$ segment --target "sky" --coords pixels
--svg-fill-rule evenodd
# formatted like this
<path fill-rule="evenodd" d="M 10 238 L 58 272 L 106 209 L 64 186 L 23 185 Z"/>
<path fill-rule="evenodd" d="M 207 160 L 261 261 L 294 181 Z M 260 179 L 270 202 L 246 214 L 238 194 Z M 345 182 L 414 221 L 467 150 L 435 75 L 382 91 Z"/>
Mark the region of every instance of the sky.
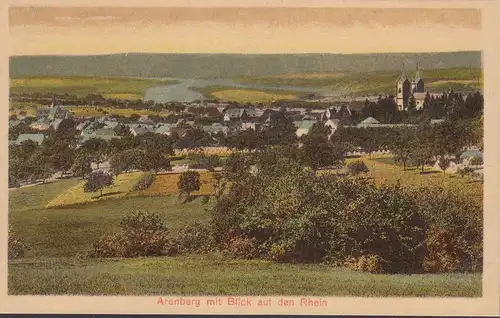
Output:
<path fill-rule="evenodd" d="M 376 53 L 401 52 L 435 52 L 481 50 L 481 13 L 480 9 L 392 8 L 207 8 L 130 7 L 10 7 L 9 14 L 10 55 L 70 55 L 122 53 L 129 52 L 172 53 Z"/>

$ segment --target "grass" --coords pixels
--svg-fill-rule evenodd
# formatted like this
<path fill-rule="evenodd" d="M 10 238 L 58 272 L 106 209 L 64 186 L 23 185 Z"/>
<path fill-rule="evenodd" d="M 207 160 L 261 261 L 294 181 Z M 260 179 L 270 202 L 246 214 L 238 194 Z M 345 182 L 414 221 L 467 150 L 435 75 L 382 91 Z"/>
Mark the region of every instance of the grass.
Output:
<path fill-rule="evenodd" d="M 13 225 L 20 238 L 27 246 L 25 257 L 73 257 L 80 253 L 84 253 L 90 249 L 93 242 L 103 235 L 119 232 L 119 223 L 123 216 L 129 212 L 139 210 L 159 213 L 171 231 L 175 232 L 195 221 L 205 222 L 210 220 L 210 214 L 203 209 L 211 205 L 203 206 L 200 198 L 183 204 L 176 196 L 150 197 L 122 197 L 118 200 L 101 200 L 74 206 L 66 206 L 55 209 L 44 208 L 46 204 L 60 192 L 71 188 L 75 184 L 75 180 L 66 180 L 61 182 L 18 189 L 9 190 L 10 200 L 9 223 Z"/>
<path fill-rule="evenodd" d="M 247 83 L 265 85 L 287 85 L 318 89 L 323 89 L 341 92 L 344 95 L 355 95 L 360 96 L 374 94 L 395 94 L 395 83 L 401 71 L 376 71 L 374 72 L 342 72 L 310 73 L 281 75 L 258 77 L 244 77 L 237 79 L 243 83 Z M 441 92 L 444 89 L 453 89 L 476 90 L 483 87 L 483 77 L 482 70 L 478 68 L 464 68 L 430 69 L 422 70 L 422 76 L 425 82 L 426 87 L 431 91 Z M 409 73 L 410 78 L 414 76 L 414 70 Z"/>
<path fill-rule="evenodd" d="M 92 200 L 84 204 L 49 209 L 44 206 L 63 195 L 75 201 L 75 189 L 81 185 L 81 180 L 74 179 L 62 180 L 53 183 L 9 190 L 9 221 L 27 247 L 24 259 L 9 261 L 8 287 L 9 294 L 24 295 L 30 294 L 45 295 L 61 294 L 78 295 L 262 295 L 294 295 L 380 297 L 387 296 L 410 297 L 480 297 L 482 288 L 482 274 L 441 274 L 383 275 L 370 274 L 319 264 L 282 264 L 259 260 L 234 260 L 216 254 L 126 259 L 89 259 L 77 257 L 90 249 L 93 242 L 103 235 L 119 232 L 119 222 L 127 212 L 137 210 L 160 213 L 170 231 L 175 233 L 184 227 L 195 222 L 209 222 L 211 218 L 209 210 L 213 201 L 204 206 L 200 197 L 184 204 L 176 197 L 178 174 L 163 174 L 157 176 L 155 183 L 143 193 L 132 193 L 114 200 Z M 422 175 L 412 170 L 404 172 L 385 155 L 369 161 L 368 157 L 360 157 L 370 169 L 369 175 L 378 183 L 399 181 L 408 185 L 419 183 L 426 185 L 446 183 L 450 186 L 482 189 L 480 184 L 467 183 L 466 179 L 444 178 L 441 173 Z M 211 193 L 210 173 L 202 173 L 203 186 L 200 193 Z M 122 182 L 122 188 L 128 189 L 133 183 L 130 178 Z"/>
<path fill-rule="evenodd" d="M 482 202 L 483 200 L 483 184 L 475 182 L 469 177 L 462 178 L 455 175 L 446 174 L 444 177 L 442 171 L 438 171 L 429 166 L 425 168 L 426 173 L 420 174 L 420 168 L 414 167 L 407 167 L 407 171 L 403 171 L 402 165 L 396 164 L 392 157 L 385 155 L 381 156 L 373 155 L 371 160 L 366 156 L 359 158 L 351 158 L 346 161 L 363 160 L 369 169 L 368 176 L 374 179 L 377 184 L 394 183 L 398 182 L 403 186 L 423 186 L 427 187 L 434 186 L 441 186 L 465 193 L 470 197 Z"/>
<path fill-rule="evenodd" d="M 85 181 L 83 181 L 65 191 L 49 202 L 45 207 L 49 208 L 69 206 L 73 205 L 86 203 L 100 200 L 115 199 L 125 196 L 131 192 L 133 187 L 143 173 L 141 172 L 132 172 L 134 173 L 121 174 L 117 177 L 115 179 L 112 186 L 108 187 L 103 190 L 103 196 L 99 198 L 99 192 L 84 192 L 84 187 Z"/>
<path fill-rule="evenodd" d="M 126 96 L 130 99 L 142 99 L 146 89 L 155 86 L 175 83 L 175 81 L 156 80 L 119 77 L 99 77 L 69 76 L 65 77 L 47 76 L 40 76 L 38 77 L 29 77 L 13 78 L 10 82 L 10 89 L 11 93 L 20 94 L 47 93 L 67 94 L 83 97 L 91 93 L 95 94 L 99 93 L 105 96 L 116 98 L 116 96 Z"/>
<path fill-rule="evenodd" d="M 223 258 L 217 255 L 193 256 L 94 260 L 71 258 L 41 258 L 9 261 L 9 294 L 35 294 L 50 295 L 56 294 L 79 295 L 265 295 L 356 296 L 360 297 L 381 296 L 391 296 L 410 297 L 427 296 L 480 297 L 482 287 L 480 274 L 406 275 L 375 275 L 322 265 L 298 264 L 281 264 L 257 260 L 234 260 Z"/>
<path fill-rule="evenodd" d="M 147 196 L 154 196 L 177 195 L 178 191 L 177 183 L 181 174 L 158 174 L 153 184 L 146 190 L 140 192 L 140 195 Z M 201 186 L 199 191 L 194 192 L 191 194 L 195 196 L 202 195 L 212 195 L 213 191 L 212 172 L 202 171 L 200 175 Z"/>

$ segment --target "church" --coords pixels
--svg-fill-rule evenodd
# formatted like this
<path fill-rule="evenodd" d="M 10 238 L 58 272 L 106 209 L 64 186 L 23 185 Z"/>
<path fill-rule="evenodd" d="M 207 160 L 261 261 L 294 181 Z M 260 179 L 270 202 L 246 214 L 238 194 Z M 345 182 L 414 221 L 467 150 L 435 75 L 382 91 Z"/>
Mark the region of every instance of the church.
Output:
<path fill-rule="evenodd" d="M 401 74 L 397 81 L 397 87 L 396 102 L 399 110 L 407 109 L 411 95 L 415 100 L 417 109 L 423 108 L 426 93 L 424 89 L 424 81 L 420 73 L 419 66 L 417 62 L 416 72 L 415 76 L 413 80 L 410 79 L 403 65 Z"/>

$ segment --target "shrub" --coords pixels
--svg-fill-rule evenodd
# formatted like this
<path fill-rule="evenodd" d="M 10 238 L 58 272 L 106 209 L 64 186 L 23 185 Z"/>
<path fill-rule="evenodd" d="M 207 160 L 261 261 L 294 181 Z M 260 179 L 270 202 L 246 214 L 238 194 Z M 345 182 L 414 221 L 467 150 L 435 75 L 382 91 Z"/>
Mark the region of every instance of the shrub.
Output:
<path fill-rule="evenodd" d="M 361 173 L 364 172 L 368 172 L 369 170 L 365 163 L 361 160 L 357 160 L 352 162 L 347 165 L 348 171 L 353 174 Z"/>
<path fill-rule="evenodd" d="M 426 244 L 427 253 L 423 265 L 425 271 L 434 273 L 445 272 L 452 272 L 458 270 L 460 265 L 460 261 L 456 249 L 453 245 L 453 240 L 448 230 L 440 229 L 433 229 L 428 232 Z"/>
<path fill-rule="evenodd" d="M 120 223 L 121 232 L 115 235 L 102 237 L 94 244 L 89 256 L 94 257 L 128 257 L 170 255 L 173 253 L 175 244 L 169 239 L 167 229 L 158 215 L 154 213 L 133 212 L 122 219 Z"/>
<path fill-rule="evenodd" d="M 459 174 L 462 178 L 466 175 L 469 175 L 473 173 L 474 171 L 475 170 L 468 166 L 461 168 L 457 170 L 457 174 Z"/>
<path fill-rule="evenodd" d="M 142 174 L 136 184 L 134 185 L 133 190 L 135 191 L 139 191 L 148 189 L 154 182 L 156 178 L 156 174 L 152 173 L 146 173 Z"/>
<path fill-rule="evenodd" d="M 238 236 L 232 238 L 227 242 L 225 247 L 224 252 L 233 257 L 246 259 L 250 259 L 254 258 L 258 256 L 257 242 L 255 238 L 250 238 L 243 236 Z"/>
<path fill-rule="evenodd" d="M 124 244 L 122 235 L 111 235 L 103 236 L 97 241 L 92 245 L 92 249 L 88 256 L 91 257 L 101 258 L 106 257 L 121 257 L 125 255 Z"/>
<path fill-rule="evenodd" d="M 380 274 L 380 273 L 384 273 L 386 270 L 385 266 L 386 266 L 385 262 L 380 256 L 371 254 L 369 255 L 363 255 L 358 259 L 357 266 L 358 270 L 366 272 Z"/>
<path fill-rule="evenodd" d="M 181 252 L 198 252 L 205 253 L 211 251 L 215 249 L 215 243 L 211 226 L 196 222 L 193 224 L 182 229 L 177 236 L 175 241 L 178 242 L 179 246 Z"/>
<path fill-rule="evenodd" d="M 13 226 L 9 226 L 8 235 L 8 259 L 12 259 L 21 258 L 24 256 L 24 245 L 22 241 L 17 237 L 17 234 L 12 227 Z"/>
<path fill-rule="evenodd" d="M 476 166 L 481 165 L 483 164 L 483 160 L 482 157 L 478 156 L 474 156 L 476 157 L 472 157 L 469 162 L 470 164 L 471 165 Z"/>
<path fill-rule="evenodd" d="M 483 215 L 482 202 L 472 200 L 464 195 L 442 187 L 424 187 L 413 190 L 414 198 L 430 229 L 427 234 L 426 268 L 431 271 L 477 271 L 482 269 L 483 245 Z"/>
<path fill-rule="evenodd" d="M 158 214 L 154 213 L 133 212 L 122 219 L 120 225 L 122 232 L 126 257 L 147 256 L 161 255 L 164 247 L 169 240 L 167 234 L 168 232 L 166 227 Z"/>

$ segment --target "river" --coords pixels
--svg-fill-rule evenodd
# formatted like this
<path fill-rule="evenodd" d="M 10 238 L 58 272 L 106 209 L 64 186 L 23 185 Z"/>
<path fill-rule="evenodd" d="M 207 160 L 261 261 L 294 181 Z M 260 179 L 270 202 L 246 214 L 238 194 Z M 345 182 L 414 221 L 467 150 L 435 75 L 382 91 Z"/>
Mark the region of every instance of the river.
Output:
<path fill-rule="evenodd" d="M 144 98 L 145 101 L 153 101 L 159 103 L 163 103 L 171 101 L 184 102 L 190 102 L 196 100 L 204 101 L 204 95 L 192 89 L 195 88 L 200 88 L 212 86 L 217 86 L 231 88 L 262 89 L 263 90 L 279 90 L 288 91 L 303 92 L 304 94 L 314 92 L 319 92 L 321 91 L 305 87 L 285 86 L 270 86 L 248 83 L 239 83 L 230 79 L 190 79 L 168 78 L 157 78 L 155 79 L 168 80 L 174 80 L 178 83 L 162 86 L 152 87 L 146 90 Z"/>

